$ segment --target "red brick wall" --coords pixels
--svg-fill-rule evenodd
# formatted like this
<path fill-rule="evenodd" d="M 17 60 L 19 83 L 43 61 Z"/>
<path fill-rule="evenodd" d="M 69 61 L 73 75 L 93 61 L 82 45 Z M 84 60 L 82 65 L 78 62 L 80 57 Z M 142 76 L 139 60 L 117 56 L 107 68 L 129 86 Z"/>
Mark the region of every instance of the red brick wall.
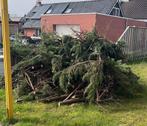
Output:
<path fill-rule="evenodd" d="M 24 29 L 24 35 L 30 37 L 34 35 L 36 35 L 36 29 L 32 29 L 34 28 L 30 29 Z"/>
<path fill-rule="evenodd" d="M 61 24 L 65 25 L 63 24 L 67 24 L 80 25 L 80 30 L 83 31 L 92 31 L 93 27 L 94 28 L 96 20 L 94 19 L 96 19 L 96 15 L 94 14 L 85 14 L 87 15 L 83 14 L 77 15 L 78 14 L 73 14 L 71 15 L 51 15 L 53 16 L 46 15 L 42 16 L 41 21 L 41 25 L 43 33 L 44 32 L 53 32 L 53 25 Z"/>
<path fill-rule="evenodd" d="M 103 37 L 110 41 L 115 42 L 116 42 L 128 26 L 146 27 L 147 27 L 147 23 L 146 22 L 129 19 L 118 17 L 106 15 L 98 14 L 72 14 L 70 15 L 45 15 L 41 17 L 41 23 L 42 31 L 45 32 L 53 32 L 53 26 L 59 24 L 71 24 L 80 25 L 81 31 L 88 31 L 88 32 L 92 31 L 94 27 L 95 27 L 98 34 Z"/>
<path fill-rule="evenodd" d="M 99 35 L 100 35 L 110 41 L 115 42 L 117 41 L 119 37 L 120 37 L 127 27 L 128 26 L 144 27 L 146 27 L 147 25 L 147 23 L 140 21 L 129 19 L 117 17 L 104 15 L 97 14 L 96 19 L 96 29 Z"/>

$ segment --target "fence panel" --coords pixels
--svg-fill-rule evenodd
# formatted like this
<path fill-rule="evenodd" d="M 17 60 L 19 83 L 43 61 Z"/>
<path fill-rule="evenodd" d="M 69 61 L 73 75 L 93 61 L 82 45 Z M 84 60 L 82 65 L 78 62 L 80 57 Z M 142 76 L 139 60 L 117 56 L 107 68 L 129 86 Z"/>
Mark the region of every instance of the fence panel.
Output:
<path fill-rule="evenodd" d="M 147 28 L 130 27 L 129 27 L 127 29 L 120 38 L 119 41 L 121 41 L 125 42 L 125 44 L 124 53 L 127 54 L 128 58 L 131 59 L 141 59 L 147 57 Z"/>

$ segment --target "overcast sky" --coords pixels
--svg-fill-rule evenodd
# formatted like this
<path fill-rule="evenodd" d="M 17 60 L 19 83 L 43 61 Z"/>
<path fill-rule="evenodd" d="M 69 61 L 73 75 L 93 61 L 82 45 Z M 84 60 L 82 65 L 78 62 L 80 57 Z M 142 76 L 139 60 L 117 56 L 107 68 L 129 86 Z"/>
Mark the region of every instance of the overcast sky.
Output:
<path fill-rule="evenodd" d="M 36 1 L 37 0 L 8 0 L 9 8 L 9 12 L 12 16 L 13 13 L 13 15 L 22 16 L 25 14 L 35 5 Z M 70 1 L 80 1 L 78 0 L 43 0 L 43 3 L 55 2 Z"/>

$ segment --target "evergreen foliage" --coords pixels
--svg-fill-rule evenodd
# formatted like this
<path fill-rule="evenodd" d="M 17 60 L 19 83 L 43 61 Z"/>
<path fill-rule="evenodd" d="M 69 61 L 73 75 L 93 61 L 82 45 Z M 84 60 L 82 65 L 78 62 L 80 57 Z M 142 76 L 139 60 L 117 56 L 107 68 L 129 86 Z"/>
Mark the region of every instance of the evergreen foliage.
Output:
<path fill-rule="evenodd" d="M 102 38 L 98 37 L 95 31 L 90 33 L 81 34 L 78 38 L 73 38 L 69 36 L 60 37 L 54 34 L 42 34 L 42 42 L 38 46 L 34 46 L 30 45 L 24 46 L 23 44 L 13 45 L 12 50 L 13 54 L 12 59 L 15 60 L 15 56 L 19 57 L 14 67 L 13 77 L 14 87 L 18 89 L 18 98 L 26 95 L 30 96 L 33 92 L 35 99 L 56 95 L 65 94 L 69 94 L 79 86 L 79 90 L 83 92 L 83 97 L 87 99 L 87 101 L 92 102 L 99 102 L 102 100 L 113 98 L 113 99 L 123 97 L 132 97 L 137 92 L 139 88 L 138 81 L 138 77 L 132 73 L 130 69 L 125 67 L 120 61 L 125 57 L 121 49 L 124 46 L 120 43 L 116 44 L 112 44 Z"/>

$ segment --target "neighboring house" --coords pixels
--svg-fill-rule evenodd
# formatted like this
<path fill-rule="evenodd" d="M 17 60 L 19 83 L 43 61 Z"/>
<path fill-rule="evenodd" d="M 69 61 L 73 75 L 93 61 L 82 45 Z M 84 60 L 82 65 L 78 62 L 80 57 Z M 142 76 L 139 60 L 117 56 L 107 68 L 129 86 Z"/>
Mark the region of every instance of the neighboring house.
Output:
<path fill-rule="evenodd" d="M 33 36 L 39 36 L 41 32 L 41 23 L 40 25 L 41 15 L 42 15 L 46 12 L 48 11 L 49 7 L 49 5 L 47 4 L 41 4 L 41 2 L 37 2 L 36 4 L 28 14 L 26 15 L 25 16 L 23 20 L 24 24 L 22 27 L 24 34 L 25 35 L 30 37 Z"/>
<path fill-rule="evenodd" d="M 25 17 L 26 20 L 22 28 L 23 28 L 24 34 L 27 36 L 36 36 L 40 35 L 41 29 L 41 16 L 48 14 L 48 15 L 65 14 L 79 14 L 84 13 L 82 14 L 95 13 L 100 13 L 109 15 L 122 16 L 122 12 L 120 8 L 120 4 L 119 0 L 92 0 L 90 1 L 70 2 L 59 3 L 45 4 L 40 3 L 42 2 L 37 2 L 35 6 L 33 8 Z M 76 26 L 71 26 L 78 30 L 79 28 Z M 58 29 L 63 29 L 63 27 L 61 26 L 59 26 Z M 66 33 L 69 29 L 67 26 L 66 28 L 64 27 L 66 29 Z M 81 18 L 80 21 L 85 20 Z M 87 22 L 89 22 L 88 19 Z"/>
<path fill-rule="evenodd" d="M 10 16 L 10 23 L 9 21 L 10 25 L 10 35 L 14 35 L 20 32 L 21 28 L 21 21 L 22 17 L 12 16 Z"/>
<path fill-rule="evenodd" d="M 56 3 L 48 4 L 42 4 L 41 2 L 37 2 L 35 6 L 33 8 L 25 17 L 25 21 L 23 27 L 24 34 L 27 36 L 36 36 L 40 35 L 41 31 L 44 32 L 56 32 L 59 36 L 66 35 L 71 35 L 75 36 L 75 32 L 80 32 L 84 31 L 89 32 L 93 30 L 93 28 L 96 28 L 97 33 L 102 36 L 106 39 L 113 42 L 116 42 L 120 37 L 128 26 L 145 27 L 147 27 L 147 23 L 145 22 L 147 14 L 146 15 L 147 11 L 145 11 L 147 4 L 145 0 L 91 0 L 91 1 L 69 2 Z"/>
<path fill-rule="evenodd" d="M 96 30 L 99 35 L 112 42 L 116 42 L 123 33 L 128 26 L 147 27 L 147 23 L 145 22 L 129 18 L 123 18 L 124 14 L 122 9 L 122 5 L 124 5 L 124 3 L 128 3 L 127 0 L 95 0 L 97 1 L 78 2 L 74 2 L 70 3 L 68 7 L 63 11 L 60 11 L 59 7 L 57 12 L 56 10 L 56 5 L 57 7 L 68 3 L 59 3 L 51 5 L 50 9 L 43 15 L 41 17 L 41 28 L 43 32 L 56 32 L 59 36 L 66 35 L 71 35 L 75 36 L 75 31 L 78 32 L 89 32 L 93 30 L 93 28 L 96 28 Z"/>
<path fill-rule="evenodd" d="M 9 17 L 9 24 L 10 32 L 10 36 L 13 35 L 17 34 L 19 32 L 20 28 L 21 21 L 20 23 L 21 18 L 19 17 Z M 2 29 L 1 18 L 0 21 L 0 42 L 2 42 Z"/>
<path fill-rule="evenodd" d="M 37 2 L 37 3 L 29 13 L 23 18 L 24 24 L 22 28 L 26 36 L 38 36 L 42 32 L 48 33 L 50 32 L 54 32 L 60 36 L 66 35 L 70 35 L 74 36 L 80 32 L 90 32 L 95 28 L 99 36 L 103 37 L 109 41 L 115 43 L 119 41 L 125 41 L 126 45 L 123 51 L 131 57 L 134 58 L 147 56 L 147 18 L 147 0 L 94 0 L 89 1 L 71 2 L 58 3 L 46 4 L 42 4 L 41 2 Z"/>

